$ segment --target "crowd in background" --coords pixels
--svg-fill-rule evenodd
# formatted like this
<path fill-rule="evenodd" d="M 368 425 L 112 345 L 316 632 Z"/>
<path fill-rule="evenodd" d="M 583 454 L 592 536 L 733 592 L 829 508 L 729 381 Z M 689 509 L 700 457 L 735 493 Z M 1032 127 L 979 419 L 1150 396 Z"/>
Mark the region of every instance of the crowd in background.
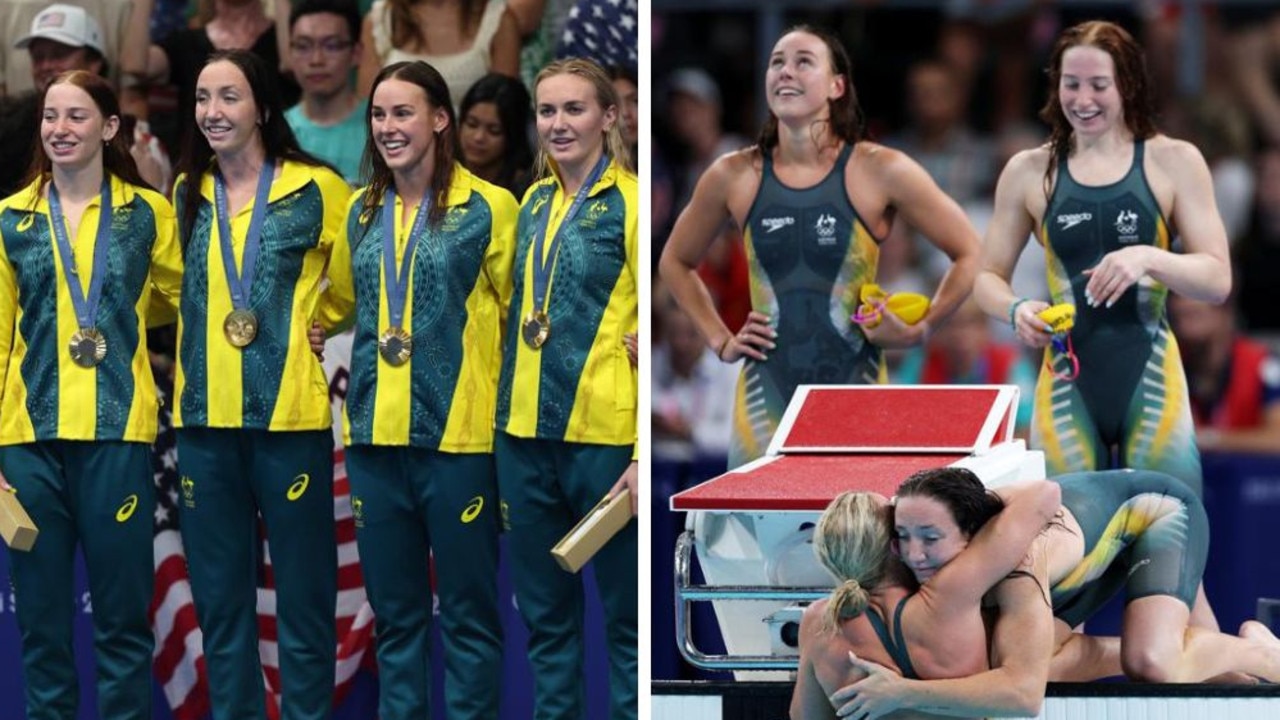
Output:
<path fill-rule="evenodd" d="M 0 53 L 0 198 L 14 192 L 25 174 L 35 128 L 33 91 L 67 69 L 87 69 L 108 77 L 120 93 L 124 110 L 136 125 L 134 154 L 148 182 L 164 193 L 171 189 L 173 160 L 179 156 L 193 111 L 195 75 L 213 50 L 250 49 L 279 68 L 277 81 L 294 130 L 310 149 L 335 166 L 357 187 L 368 86 L 381 66 L 404 59 L 425 59 L 443 72 L 459 115 L 465 164 L 485 178 L 511 190 L 519 198 L 532 177 L 533 116 L 528 94 L 538 70 L 557 57 L 592 57 L 628 86 L 632 104 L 625 131 L 634 147 L 637 57 L 635 0 L 459 0 L 445 4 L 407 0 L 325 0 L 319 3 L 281 0 L 71 0 L 65 21 L 54 5 L 48 36 L 17 48 L 11 43 L 29 34 L 33 22 L 50 4 L 31 0 L 7 0 L 0 4 L 0 24 L 9 43 Z M 352 21 L 320 43 L 290 20 L 299 5 L 327 9 Z"/>
<path fill-rule="evenodd" d="M 981 235 L 991 214 L 996 177 L 1012 154 L 1046 141 L 1047 129 L 1037 118 L 1050 46 L 1060 29 L 1087 18 L 1115 19 L 1144 44 L 1158 102 L 1159 122 L 1169 135 L 1195 143 L 1211 165 L 1216 199 L 1232 246 L 1235 292 L 1227 305 L 1218 308 L 1186 299 L 1171 303 L 1171 317 L 1187 370 L 1198 422 L 1201 450 L 1280 450 L 1280 319 L 1275 295 L 1280 268 L 1280 227 L 1276 201 L 1280 186 L 1280 80 L 1268 71 L 1280 54 L 1280 10 L 1248 4 L 1208 4 L 1203 7 L 1203 82 L 1194 96 L 1180 91 L 1182 2 L 1136 4 L 1011 2 L 975 8 L 972 3 L 913 3 L 898 8 L 868 5 L 838 12 L 796 11 L 785 14 L 784 28 L 801 21 L 836 30 L 853 58 L 853 80 L 872 140 L 904 151 L 923 166 L 942 190 L 957 201 Z M 683 341 L 684 322 L 655 270 L 667 234 L 701 174 L 717 156 L 753 143 L 761 117 L 757 72 L 765 58 L 743 59 L 757 44 L 757 13 L 664 12 L 660 5 L 653 19 L 654 107 L 652 174 L 655 345 L 653 422 L 656 460 L 675 462 L 724 459 L 728 441 L 721 409 L 732 405 L 733 386 L 711 350 Z M 1017 432 L 1025 438 L 1039 353 L 1018 343 L 1009 324 L 983 318 L 976 306 L 956 312 L 924 347 L 887 353 L 891 383 L 1014 383 L 1023 390 Z M 881 247 L 877 281 L 886 291 L 928 293 L 948 266 L 947 257 L 898 223 Z M 728 327 L 740 327 L 749 309 L 747 261 L 738 229 L 726 224 L 700 271 Z M 1021 296 L 1047 298 L 1043 250 L 1031 241 L 1012 282 Z M 1269 349 L 1247 369 L 1232 365 L 1243 347 Z M 684 413 L 672 398 L 687 395 L 691 386 L 699 399 Z M 1240 394 L 1251 394 L 1248 411 L 1238 410 Z"/>

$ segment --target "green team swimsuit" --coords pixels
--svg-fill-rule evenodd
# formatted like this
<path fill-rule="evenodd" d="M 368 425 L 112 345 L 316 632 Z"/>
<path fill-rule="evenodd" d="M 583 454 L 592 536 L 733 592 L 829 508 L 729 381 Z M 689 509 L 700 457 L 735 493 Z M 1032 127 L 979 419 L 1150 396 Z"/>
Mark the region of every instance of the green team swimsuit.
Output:
<path fill-rule="evenodd" d="M 869 384 L 885 381 L 880 350 L 865 339 L 860 327 L 851 321 L 862 283 L 874 281 L 879 251 L 878 241 L 868 231 L 849 201 L 843 176 L 854 146 L 846 145 L 829 174 L 815 186 L 799 189 L 784 186 L 774 173 L 769 152 L 764 153 L 762 182 L 747 217 L 744 241 L 749 262 L 752 309 L 770 315 L 778 343 L 765 362 L 746 360 L 737 385 L 728 467 L 736 467 L 763 455 L 798 384 Z"/>
<path fill-rule="evenodd" d="M 1074 627 L 1096 613 L 1121 587 L 1126 588 L 1126 602 L 1153 595 L 1168 595 L 1179 598 L 1191 609 L 1205 566 L 1209 541 L 1208 522 L 1204 507 L 1195 493 L 1176 477 L 1153 471 L 1117 470 L 1102 472 L 1073 473 L 1053 479 L 1062 487 L 1062 503 L 1079 522 L 1085 543 L 1085 554 L 1079 565 L 1050 588 L 1055 616 Z"/>
<path fill-rule="evenodd" d="M 1119 589 L 1126 588 L 1126 602 L 1158 594 L 1175 597 L 1192 608 L 1207 558 L 1209 536 L 1207 516 L 1199 497 L 1177 478 L 1154 471 L 1114 470 L 1110 471 L 1073 473 L 1051 479 L 1062 487 L 1062 505 L 1070 511 L 1081 527 L 1086 551 L 1078 565 L 1050 588 L 1054 615 L 1074 628 L 1099 611 Z M 871 607 L 866 614 L 883 645 L 905 678 L 918 678 L 911 661 L 900 618 L 909 596 L 900 601 L 892 615 L 883 618 Z"/>
<path fill-rule="evenodd" d="M 1050 345 L 1035 393 L 1032 445 L 1045 452 L 1049 476 L 1069 472 L 1124 467 L 1158 470 L 1173 475 L 1200 493 L 1201 467 L 1195 444 L 1186 380 L 1175 340 L 1165 315 L 1166 287 L 1146 278 L 1124 293 L 1112 308 L 1087 306 L 1084 291 L 1089 278 L 1084 271 L 1097 265 L 1104 255 L 1131 245 L 1144 244 L 1169 250 L 1169 230 L 1143 172 L 1144 141 L 1135 142 L 1132 167 L 1120 181 L 1106 186 L 1084 186 L 1072 179 L 1065 156 L 1059 159 L 1055 186 L 1039 232 L 1047 257 L 1048 281 L 1052 302 L 1076 305 L 1075 327 L 1069 333 L 1080 368 L 1075 380 L 1064 380 L 1070 362 Z M 1119 451 L 1114 463 L 1112 449 Z"/>

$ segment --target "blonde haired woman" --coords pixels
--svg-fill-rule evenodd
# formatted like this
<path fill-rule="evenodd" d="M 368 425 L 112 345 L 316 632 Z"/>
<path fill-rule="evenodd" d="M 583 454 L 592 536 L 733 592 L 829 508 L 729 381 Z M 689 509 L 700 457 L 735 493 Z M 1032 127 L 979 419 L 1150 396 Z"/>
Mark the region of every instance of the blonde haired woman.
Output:
<path fill-rule="evenodd" d="M 530 634 L 529 655 L 533 667 L 537 718 L 584 718 L 583 649 L 583 582 L 560 569 L 549 552 L 556 542 L 603 497 L 629 488 L 634 515 L 636 486 L 636 372 L 628 360 L 623 335 L 636 331 L 638 315 L 637 276 L 638 186 L 619 127 L 619 102 L 608 75 L 594 61 L 570 59 L 551 63 L 539 73 L 535 87 L 535 111 L 540 144 L 538 166 L 542 179 L 526 192 L 518 223 L 513 295 L 504 338 L 495 446 L 500 494 L 505 504 L 515 589 L 519 608 Z M 595 571 L 605 611 L 611 688 L 610 718 L 637 717 L 637 530 L 632 522 L 598 551 Z"/>

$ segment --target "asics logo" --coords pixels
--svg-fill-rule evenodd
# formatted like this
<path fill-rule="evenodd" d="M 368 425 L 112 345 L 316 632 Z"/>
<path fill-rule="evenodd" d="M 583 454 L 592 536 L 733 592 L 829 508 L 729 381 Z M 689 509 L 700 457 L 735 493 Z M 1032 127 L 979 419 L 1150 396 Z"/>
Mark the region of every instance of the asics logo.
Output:
<path fill-rule="evenodd" d="M 476 496 L 464 509 L 460 515 L 460 519 L 462 523 L 466 524 L 470 523 L 476 519 L 484 507 L 484 499 L 480 496 Z"/>
<path fill-rule="evenodd" d="M 1092 214 L 1088 212 L 1058 215 L 1056 219 L 1060 226 L 1060 230 L 1067 230 L 1083 222 L 1092 220 Z"/>
<path fill-rule="evenodd" d="M 786 216 L 788 217 L 768 218 L 762 218 L 761 223 L 766 229 L 766 233 L 770 233 L 788 226 L 795 224 L 795 217 Z"/>
<path fill-rule="evenodd" d="M 289 501 L 296 501 L 305 493 L 309 485 L 309 474 L 304 473 L 297 476 L 294 481 L 287 490 L 286 496 Z"/>
<path fill-rule="evenodd" d="M 136 494 L 131 494 L 126 498 L 124 503 L 120 506 L 115 515 L 115 518 L 118 523 L 123 523 L 129 520 L 135 512 L 139 499 Z"/>

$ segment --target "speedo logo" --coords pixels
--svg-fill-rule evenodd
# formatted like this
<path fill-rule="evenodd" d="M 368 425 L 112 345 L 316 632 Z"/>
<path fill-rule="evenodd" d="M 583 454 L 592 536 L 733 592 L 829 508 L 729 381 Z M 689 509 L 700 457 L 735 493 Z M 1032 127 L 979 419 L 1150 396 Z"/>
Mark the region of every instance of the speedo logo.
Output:
<path fill-rule="evenodd" d="M 464 524 L 470 523 L 478 517 L 484 506 L 484 500 L 482 496 L 476 496 L 463 510 L 460 516 L 460 520 Z"/>
<path fill-rule="evenodd" d="M 304 473 L 297 476 L 292 484 L 288 488 L 286 492 L 286 496 L 289 501 L 296 501 L 305 493 L 309 485 L 310 478 L 308 474 Z"/>
<path fill-rule="evenodd" d="M 125 500 L 123 504 L 119 507 L 115 515 L 116 523 L 123 523 L 129 520 L 133 515 L 138 505 L 139 499 L 136 494 L 130 494 Z"/>
<path fill-rule="evenodd" d="M 761 223 L 766 229 L 766 233 L 770 233 L 788 226 L 795 224 L 795 218 L 790 216 L 785 217 L 771 218 L 762 218 Z"/>
<path fill-rule="evenodd" d="M 1092 220 L 1092 213 L 1088 212 L 1077 213 L 1058 215 L 1056 219 L 1060 226 L 1060 230 L 1067 230 L 1081 223 Z"/>

